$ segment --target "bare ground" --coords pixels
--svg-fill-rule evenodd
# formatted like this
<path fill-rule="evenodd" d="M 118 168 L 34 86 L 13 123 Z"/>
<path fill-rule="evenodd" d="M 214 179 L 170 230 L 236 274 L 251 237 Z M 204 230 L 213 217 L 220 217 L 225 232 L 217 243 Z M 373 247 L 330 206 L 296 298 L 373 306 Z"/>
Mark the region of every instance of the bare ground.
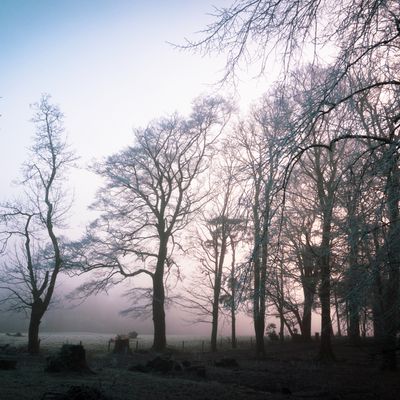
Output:
<path fill-rule="evenodd" d="M 141 372 L 128 370 L 133 366 L 143 366 L 157 355 L 150 352 L 135 353 L 125 356 L 116 356 L 111 353 L 91 352 L 87 354 L 88 363 L 93 373 L 45 373 L 46 355 L 32 356 L 22 352 L 11 355 L 0 354 L 0 359 L 9 357 L 17 359 L 17 368 L 13 370 L 0 370 L 0 400 L 33 400 L 50 399 L 67 392 L 73 386 L 85 386 L 91 388 L 98 388 L 106 398 L 113 400 L 134 399 L 153 399 L 228 400 L 241 399 L 258 400 L 299 399 L 315 400 L 320 399 L 339 400 L 372 399 L 391 400 L 400 399 L 400 372 L 384 372 L 379 370 L 379 354 L 372 345 L 364 345 L 356 347 L 340 343 L 335 344 L 336 362 L 327 365 L 316 361 L 317 344 L 286 343 L 269 345 L 266 358 L 262 360 L 255 358 L 252 350 L 234 350 L 215 353 L 173 352 L 161 356 L 175 360 L 178 364 L 188 360 L 192 366 L 201 368 L 202 374 L 187 370 L 164 373 L 153 371 Z M 227 368 L 215 366 L 215 361 L 233 357 L 239 366 Z"/>

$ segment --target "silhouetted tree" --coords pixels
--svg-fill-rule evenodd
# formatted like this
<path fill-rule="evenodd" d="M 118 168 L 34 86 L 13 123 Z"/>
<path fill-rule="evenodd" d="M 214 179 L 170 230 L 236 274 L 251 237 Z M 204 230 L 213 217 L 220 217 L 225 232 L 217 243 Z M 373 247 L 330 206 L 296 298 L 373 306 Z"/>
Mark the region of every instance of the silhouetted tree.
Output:
<path fill-rule="evenodd" d="M 228 306 L 230 311 L 232 334 L 232 344 L 236 344 L 236 287 L 235 280 L 236 246 L 245 227 L 245 221 L 242 216 L 243 209 L 240 205 L 240 190 L 236 175 L 238 164 L 227 151 L 219 161 L 215 162 L 211 173 L 215 181 L 212 185 L 211 197 L 203 212 L 202 221 L 198 221 L 197 235 L 195 242 L 196 249 L 194 250 L 195 256 L 199 263 L 194 279 L 194 284 L 188 291 L 185 301 L 185 308 L 195 313 L 197 321 L 202 322 L 211 322 L 211 351 L 217 351 L 217 337 L 221 306 Z M 223 148 L 228 149 L 229 145 L 225 143 Z M 224 286 L 224 282 L 229 282 L 226 288 Z"/>
<path fill-rule="evenodd" d="M 187 120 L 176 115 L 152 122 L 147 128 L 135 130 L 135 141 L 133 145 L 95 165 L 95 172 L 105 179 L 106 185 L 97 193 L 97 202 L 92 206 L 101 212 L 99 218 L 89 226 L 88 236 L 75 248 L 81 258 L 75 262 L 85 271 L 98 270 L 97 278 L 79 288 L 87 293 L 91 293 L 111 287 L 123 279 L 136 277 L 143 274 L 151 278 L 151 306 L 154 329 L 153 349 L 164 351 L 166 344 L 165 300 L 166 302 L 165 281 L 175 263 L 172 256 L 178 244 L 176 234 L 185 227 L 191 214 L 201 206 L 205 197 L 200 185 L 196 180 L 207 167 L 213 143 L 225 125 L 230 112 L 230 105 L 220 98 L 203 98 L 194 103 L 192 114 Z"/>
<path fill-rule="evenodd" d="M 34 106 L 35 113 L 32 120 L 36 129 L 33 145 L 30 149 L 30 157 L 28 162 L 24 164 L 21 185 L 24 190 L 20 200 L 10 201 L 1 205 L 0 213 L 1 235 L 4 255 L 1 266 L 0 288 L 6 290 L 7 296 L 0 301 L 9 305 L 9 309 L 15 311 L 24 311 L 29 315 L 28 352 L 37 354 L 40 348 L 39 329 L 41 321 L 52 300 L 58 275 L 63 269 L 64 263 L 63 240 L 60 234 L 66 212 L 70 206 L 65 187 L 65 172 L 74 162 L 76 158 L 69 148 L 64 138 L 63 115 L 58 107 L 50 103 L 50 96 L 46 95 Z"/>
<path fill-rule="evenodd" d="M 238 150 L 237 157 L 241 166 L 241 179 L 244 189 L 243 203 L 251 210 L 249 218 L 249 228 L 252 232 L 252 249 L 248 265 L 253 281 L 251 291 L 253 320 L 256 339 L 256 351 L 259 356 L 265 355 L 265 345 L 264 341 L 266 312 L 268 271 L 274 261 L 277 250 L 271 239 L 274 235 L 278 236 L 276 225 L 279 219 L 279 214 L 281 199 L 279 190 L 283 172 L 282 163 L 284 158 L 283 137 L 288 127 L 290 108 L 284 96 L 280 96 L 279 89 L 270 91 L 262 100 L 261 104 L 253 109 L 247 121 L 240 123 L 235 136 L 235 144 Z"/>

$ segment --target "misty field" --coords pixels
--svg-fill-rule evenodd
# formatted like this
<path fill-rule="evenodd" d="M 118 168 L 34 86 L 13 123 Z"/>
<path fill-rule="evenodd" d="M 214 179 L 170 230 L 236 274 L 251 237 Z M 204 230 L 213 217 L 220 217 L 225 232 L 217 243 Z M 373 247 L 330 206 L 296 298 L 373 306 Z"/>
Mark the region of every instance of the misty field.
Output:
<path fill-rule="evenodd" d="M 110 339 L 114 339 L 118 333 L 71 332 L 42 332 L 40 335 L 41 348 L 46 352 L 58 349 L 64 344 L 78 344 L 82 343 L 87 350 L 92 352 L 96 351 L 100 352 L 104 351 L 108 351 Z M 172 350 L 205 351 L 209 351 L 210 347 L 210 338 L 206 336 L 180 335 L 168 335 L 168 348 Z M 22 336 L 13 336 L 17 333 L 0 333 L 0 346 L 7 344 L 17 347 L 22 347 L 27 346 L 28 337 L 26 332 L 21 332 Z M 139 334 L 137 339 L 130 339 L 130 348 L 135 351 L 140 350 L 150 350 L 153 340 L 153 335 L 147 334 Z M 239 336 L 237 340 L 238 348 L 252 349 L 254 341 L 253 337 L 247 336 Z M 230 348 L 230 338 L 221 336 L 218 340 L 219 348 L 226 349 Z"/>

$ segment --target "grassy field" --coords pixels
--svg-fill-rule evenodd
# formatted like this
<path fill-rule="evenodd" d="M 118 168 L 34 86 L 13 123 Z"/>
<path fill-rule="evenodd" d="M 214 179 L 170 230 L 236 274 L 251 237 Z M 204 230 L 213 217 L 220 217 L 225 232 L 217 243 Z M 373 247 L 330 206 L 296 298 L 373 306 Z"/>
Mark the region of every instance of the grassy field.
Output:
<path fill-rule="evenodd" d="M 9 344 L 7 350 L 0 353 L 0 357 L 17 360 L 17 369 L 0 371 L 0 400 L 76 399 L 74 397 L 53 397 L 54 392 L 62 396 L 75 387 L 101 390 L 107 400 L 178 400 L 182 399 L 199 400 L 322 400 L 326 399 L 335 400 L 396 400 L 400 391 L 400 381 L 398 372 L 384 372 L 379 370 L 379 355 L 372 357 L 378 351 L 368 342 L 352 347 L 344 340 L 334 341 L 335 362 L 328 364 L 319 362 L 316 356 L 319 346 L 318 342 L 298 343 L 289 340 L 284 343 L 268 343 L 265 358 L 255 357 L 250 336 L 239 338 L 239 349 L 230 351 L 228 338 L 220 338 L 221 347 L 217 353 L 209 352 L 209 338 L 189 336 L 169 336 L 169 350 L 161 356 L 180 365 L 190 364 L 190 368 L 177 370 L 173 369 L 167 373 L 146 369 L 146 365 L 161 357 L 150 350 L 152 335 L 139 335 L 138 340 L 131 340 L 130 346 L 134 351 L 137 342 L 141 351 L 120 355 L 107 350 L 109 339 L 116 335 L 79 332 L 64 333 L 42 333 L 42 353 L 37 356 L 31 356 L 23 351 L 27 341 L 26 336 L 16 337 L 0 334 L 0 345 Z M 65 343 L 76 344 L 81 342 L 85 347 L 90 371 L 80 373 L 75 371 L 55 373 L 46 372 L 47 359 Z M 221 360 L 235 360 L 234 367 L 221 367 Z M 15 351 L 8 352 L 10 345 Z M 194 371 L 202 371 L 201 375 Z"/>
<path fill-rule="evenodd" d="M 108 351 L 109 341 L 116 336 L 115 334 L 83 332 L 42 332 L 40 335 L 42 351 L 51 351 L 59 349 L 64 344 L 77 344 L 82 343 L 87 350 L 91 352 L 97 352 Z M 172 350 L 201 352 L 207 352 L 210 348 L 210 337 L 202 336 L 174 335 L 167 336 L 168 347 Z M 10 336 L 5 333 L 0 333 L 0 346 L 7 344 L 16 347 L 23 347 L 27 345 L 27 332 L 22 332 L 22 337 Z M 153 335 L 139 335 L 137 339 L 131 339 L 130 344 L 131 350 L 147 350 L 151 348 Z M 253 338 L 249 336 L 238 337 L 238 349 L 252 349 L 254 341 Z M 220 337 L 218 341 L 219 349 L 226 350 L 231 348 L 231 343 L 229 337 Z"/>

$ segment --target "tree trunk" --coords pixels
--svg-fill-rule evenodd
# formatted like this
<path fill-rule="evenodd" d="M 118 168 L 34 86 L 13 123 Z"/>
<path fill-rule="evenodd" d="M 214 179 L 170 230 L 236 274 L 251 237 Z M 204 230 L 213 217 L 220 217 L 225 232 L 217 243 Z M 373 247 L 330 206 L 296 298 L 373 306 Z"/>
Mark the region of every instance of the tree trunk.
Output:
<path fill-rule="evenodd" d="M 348 299 L 349 326 L 348 335 L 351 343 L 355 344 L 359 342 L 360 338 L 360 306 L 359 269 L 357 264 L 358 260 L 358 235 L 355 231 L 357 228 L 357 224 L 354 216 L 350 218 L 350 232 L 348 240 L 350 248 L 349 261 L 350 266 L 349 269 L 349 286 L 347 295 Z"/>
<path fill-rule="evenodd" d="M 303 339 L 306 341 L 311 341 L 312 337 L 311 336 L 312 311 L 312 306 L 314 302 L 314 292 L 303 286 L 304 300 L 303 314 L 302 321 L 302 331 L 301 331 Z"/>
<path fill-rule="evenodd" d="M 373 302 L 372 306 L 373 322 L 373 332 L 374 338 L 376 343 L 380 343 L 382 339 L 383 335 L 383 314 L 382 293 L 383 289 L 382 288 L 382 282 L 379 269 L 379 265 L 375 262 L 373 265 Z"/>
<path fill-rule="evenodd" d="M 285 319 L 283 314 L 283 310 L 281 309 L 279 310 L 280 318 L 280 322 L 279 337 L 280 343 L 284 343 L 284 333 Z"/>
<path fill-rule="evenodd" d="M 265 347 L 264 338 L 265 324 L 264 317 L 259 314 L 259 315 L 255 316 L 254 321 L 255 332 L 256 342 L 256 354 L 261 357 L 265 356 Z"/>
<path fill-rule="evenodd" d="M 165 297 L 163 281 L 163 275 L 156 273 L 153 278 L 153 298 L 152 304 L 153 318 L 154 332 L 153 349 L 156 351 L 164 351 L 166 347 L 166 335 L 165 312 L 164 307 Z"/>
<path fill-rule="evenodd" d="M 335 172 L 332 172 L 328 182 L 324 178 L 320 163 L 320 154 L 318 149 L 315 155 L 315 171 L 317 175 L 317 189 L 319 201 L 322 213 L 322 235 L 319 253 L 320 271 L 321 276 L 320 289 L 321 315 L 321 335 L 319 356 L 321 360 L 330 361 L 334 359 L 331 341 L 331 335 L 332 331 L 330 299 L 331 291 L 331 240 L 332 216 L 334 203 L 335 183 Z M 331 157 L 330 161 L 332 166 L 335 165 Z M 332 157 L 332 152 L 329 156 Z"/>
<path fill-rule="evenodd" d="M 234 350 L 237 346 L 236 329 L 236 283 L 235 274 L 236 276 L 235 267 L 236 258 L 235 239 L 231 235 L 230 239 L 232 251 L 231 274 L 231 337 L 232 347 Z"/>
<path fill-rule="evenodd" d="M 39 328 L 40 326 L 41 320 L 44 314 L 43 305 L 42 301 L 40 300 L 33 303 L 30 318 L 28 334 L 28 352 L 31 354 L 38 354 L 40 350 Z"/>
<path fill-rule="evenodd" d="M 253 305 L 253 320 L 255 333 L 256 345 L 256 355 L 261 357 L 265 356 L 265 345 L 264 341 L 265 321 L 265 317 L 262 311 L 261 305 L 262 305 L 261 287 L 260 264 L 259 251 L 257 251 L 256 258 L 254 262 L 254 282 Z"/>
<path fill-rule="evenodd" d="M 217 349 L 217 342 L 218 326 L 219 306 L 218 302 L 219 296 L 219 292 L 217 295 L 217 300 L 215 297 L 216 297 L 216 293 L 214 292 L 214 299 L 212 307 L 212 321 L 211 342 L 211 351 L 216 353 Z"/>
<path fill-rule="evenodd" d="M 383 337 L 383 369 L 393 370 L 397 369 L 396 348 L 399 313 L 398 307 L 399 303 L 400 263 L 400 243 L 399 239 L 400 231 L 399 211 L 400 191 L 400 174 L 397 163 L 399 159 L 395 155 L 397 150 L 393 149 L 393 158 L 387 184 L 387 203 L 389 219 L 388 240 L 387 246 L 388 250 L 388 278 L 384 294 L 384 303 L 383 324 L 384 328 Z"/>
<path fill-rule="evenodd" d="M 339 306 L 338 298 L 336 289 L 335 288 L 334 295 L 335 307 L 337 323 L 337 333 L 338 337 L 341 337 L 342 335 L 341 328 L 341 324 Z"/>
<path fill-rule="evenodd" d="M 301 260 L 303 267 L 303 272 L 301 278 L 302 287 L 304 299 L 303 312 L 300 325 L 302 337 L 304 341 L 311 341 L 312 339 L 311 333 L 312 317 L 312 309 L 316 292 L 317 279 L 316 277 L 315 264 L 316 260 L 315 255 L 310 245 L 306 245 L 302 250 L 300 254 Z"/>
<path fill-rule="evenodd" d="M 382 266 L 380 261 L 381 247 L 378 237 L 378 232 L 375 228 L 372 233 L 372 238 L 374 245 L 375 256 L 373 258 L 369 245 L 365 245 L 363 249 L 367 257 L 368 262 L 371 267 L 372 285 L 372 309 L 373 331 L 374 340 L 377 346 L 381 344 L 383 332 L 383 304 L 382 302 L 383 298 L 382 294 L 383 290 L 382 286 L 381 271 Z"/>
<path fill-rule="evenodd" d="M 232 311 L 231 320 L 231 332 L 232 348 L 235 349 L 237 348 L 236 328 L 236 319 L 235 310 Z"/>
<path fill-rule="evenodd" d="M 216 241 L 215 248 L 215 255 L 214 288 L 212 308 L 212 321 L 211 344 L 211 351 L 216 353 L 217 349 L 217 336 L 218 330 L 219 308 L 219 301 L 221 292 L 222 276 L 223 269 L 226 251 L 227 247 L 227 243 L 226 226 L 222 226 L 222 233 L 221 248 L 219 253 L 218 250 L 218 245 Z"/>
<path fill-rule="evenodd" d="M 263 274 L 261 270 L 262 269 L 260 260 L 259 259 L 255 262 L 254 271 L 254 283 L 253 306 L 253 317 L 255 333 L 256 343 L 256 355 L 260 357 L 265 357 L 265 343 L 264 339 L 265 329 L 265 279 L 263 279 Z"/>
<path fill-rule="evenodd" d="M 329 361 L 333 359 L 333 353 L 331 343 L 331 334 L 332 328 L 331 324 L 330 307 L 330 276 L 329 272 L 325 266 L 322 270 L 320 294 L 321 308 L 321 335 L 320 348 L 319 355 L 321 359 L 325 361 Z"/>
<path fill-rule="evenodd" d="M 331 285 L 330 280 L 331 276 L 330 265 L 330 247 L 331 213 L 328 215 L 324 215 L 324 220 L 321 247 L 320 263 L 321 273 L 320 295 L 321 309 L 321 336 L 319 356 L 323 361 L 330 361 L 334 359 L 331 342 L 331 334 L 332 330 L 331 315 L 330 316 L 331 308 L 330 303 Z"/>
<path fill-rule="evenodd" d="M 153 288 L 152 309 L 154 330 L 153 349 L 156 351 L 164 351 L 166 348 L 166 331 L 165 312 L 164 308 L 165 302 L 164 275 L 164 267 L 167 255 L 167 245 L 168 237 L 164 234 L 160 233 L 160 242 L 157 263 L 155 272 L 153 276 Z"/>
<path fill-rule="evenodd" d="M 348 335 L 351 343 L 356 344 L 360 341 L 360 311 L 359 307 L 358 300 L 354 298 L 357 295 L 353 293 L 349 293 L 348 310 L 349 316 L 349 320 Z M 350 290 L 354 292 L 356 291 L 356 287 L 353 285 L 357 285 L 357 282 L 350 285 L 351 289 Z"/>

